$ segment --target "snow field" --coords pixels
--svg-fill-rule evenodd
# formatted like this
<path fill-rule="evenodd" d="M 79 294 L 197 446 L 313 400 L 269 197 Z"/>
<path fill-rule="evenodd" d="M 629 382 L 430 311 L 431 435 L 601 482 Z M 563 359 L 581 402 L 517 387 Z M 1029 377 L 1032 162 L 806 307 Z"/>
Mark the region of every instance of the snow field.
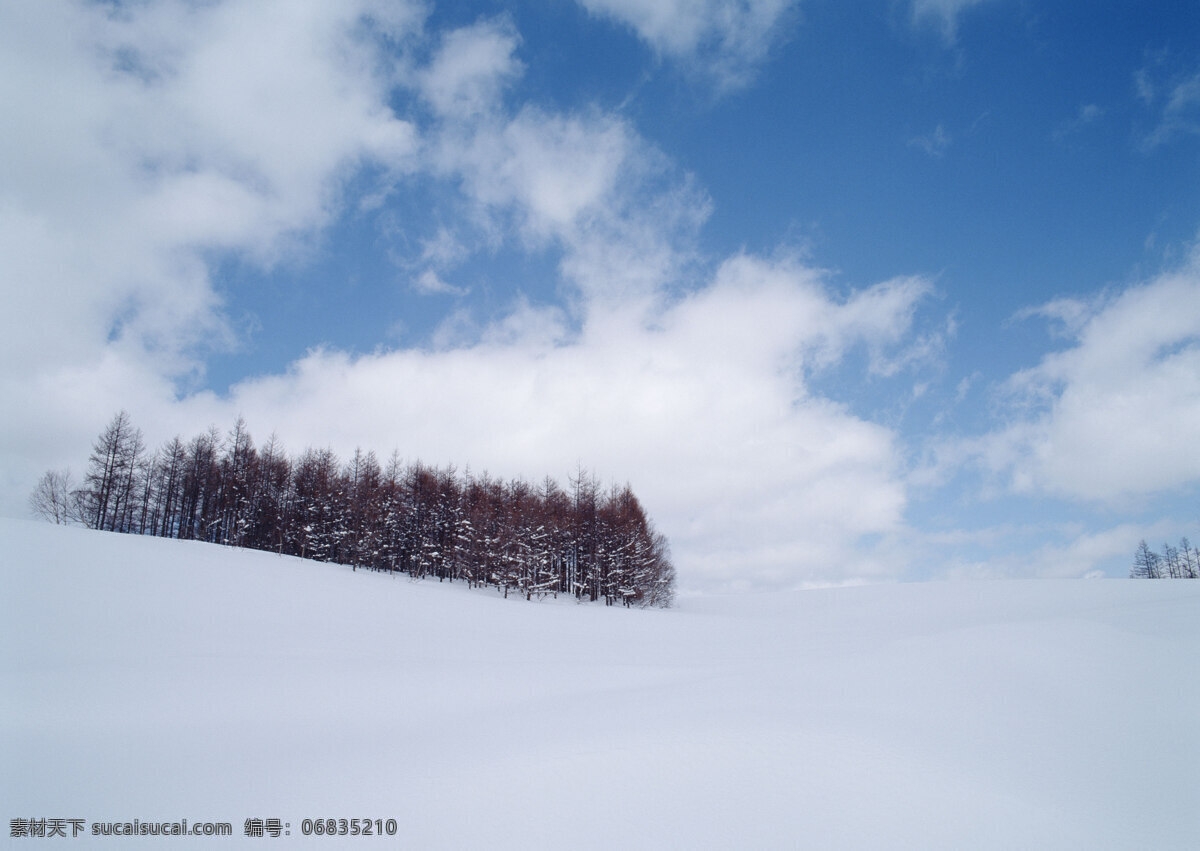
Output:
<path fill-rule="evenodd" d="M 171 847 L 286 846 L 279 840 L 242 838 L 244 819 L 278 817 L 292 826 L 286 847 L 566 848 L 1195 848 L 1200 840 L 1200 582 L 1123 580 L 924 583 L 682 600 L 674 610 L 628 610 L 563 601 L 504 600 L 494 593 L 207 545 L 0 520 L 1 577 L 0 800 L 4 818 L 73 817 L 96 821 L 231 821 L 235 838 L 173 838 Z M 396 818 L 398 837 L 299 837 L 302 818 Z M 82 845 L 143 846 L 153 841 L 88 837 Z"/>

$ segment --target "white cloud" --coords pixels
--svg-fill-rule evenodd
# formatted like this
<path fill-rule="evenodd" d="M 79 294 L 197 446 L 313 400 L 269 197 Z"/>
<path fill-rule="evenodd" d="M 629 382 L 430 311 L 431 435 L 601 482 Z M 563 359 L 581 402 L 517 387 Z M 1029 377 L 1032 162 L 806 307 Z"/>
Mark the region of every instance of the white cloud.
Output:
<path fill-rule="evenodd" d="M 414 128 L 386 106 L 395 71 L 381 47 L 381 37 L 395 45 L 422 24 L 421 6 L 402 2 L 146 3 L 117 5 L 49 0 L 45 3 L 0 5 L 0 93 L 8 132 L 0 133 L 0 255 L 6 309 L 0 313 L 0 389 L 7 401 L 0 426 L 6 448 L 1 471 L 9 512 L 24 499 L 14 496 L 39 462 L 66 463 L 38 452 L 45 434 L 76 434 L 75 446 L 118 406 L 138 407 L 142 399 L 174 398 L 172 381 L 202 367 L 201 352 L 232 342 L 209 271 L 212 252 L 232 251 L 263 264 L 297 253 L 303 238 L 327 225 L 341 210 L 344 181 L 368 161 L 393 177 L 413 167 L 417 146 Z"/>
<path fill-rule="evenodd" d="M 932 132 L 923 136 L 911 138 L 908 142 L 908 146 L 922 151 L 932 158 L 941 158 L 949 148 L 953 140 L 940 122 Z"/>
<path fill-rule="evenodd" d="M 1052 133 L 1052 139 L 1057 142 L 1063 142 L 1073 135 L 1098 122 L 1105 115 L 1105 109 L 1095 104 L 1082 104 L 1073 117 L 1059 124 Z"/>
<path fill-rule="evenodd" d="M 354 358 L 335 351 L 316 351 L 295 364 L 288 373 L 243 382 L 226 402 L 203 396 L 188 401 L 196 421 L 228 419 L 240 411 L 257 430 L 275 429 L 290 447 L 330 444 L 344 454 L 358 444 L 438 463 L 452 462 L 503 476 L 567 476 L 580 461 L 608 479 L 630 481 L 670 540 L 691 587 L 784 585 L 868 575 L 893 575 L 903 564 L 877 564 L 863 538 L 891 533 L 900 528 L 906 499 L 895 438 L 891 431 L 858 418 L 838 404 L 809 394 L 803 378 L 809 364 L 831 360 L 878 332 L 889 334 L 926 288 L 885 284 L 845 301 L 832 298 L 816 271 L 742 255 L 724 263 L 710 284 L 650 317 L 611 306 L 593 306 L 581 331 L 571 332 L 561 311 L 520 302 L 510 314 L 468 342 L 459 337 L 442 350 L 407 349 Z"/>
<path fill-rule="evenodd" d="M 721 92 L 746 86 L 772 49 L 785 35 L 786 23 L 798 0 L 578 0 L 591 14 L 609 17 L 630 26 L 656 53 L 680 62 L 691 73 L 711 79 Z"/>
<path fill-rule="evenodd" d="M 1172 90 L 1167 102 L 1166 107 L 1168 114 L 1178 114 L 1191 110 L 1200 105 L 1200 71 L 1190 77 L 1176 84 Z"/>
<path fill-rule="evenodd" d="M 1052 544 L 1041 547 L 1027 560 L 1032 563 L 1032 575 L 1053 578 L 1082 578 L 1093 574 L 1105 564 L 1114 560 L 1132 559 L 1133 545 L 1148 534 L 1146 527 L 1133 524 L 1121 524 L 1115 527 L 1096 532 L 1081 533 L 1065 544 Z"/>
<path fill-rule="evenodd" d="M 419 84 L 423 93 L 439 114 L 461 118 L 473 118 L 496 108 L 503 88 L 508 82 L 520 76 L 524 68 L 514 55 L 520 39 L 508 18 L 482 21 L 447 33 L 428 67 L 420 75 Z"/>
<path fill-rule="evenodd" d="M 1171 90 L 1163 110 L 1163 115 L 1161 124 L 1148 140 L 1148 144 L 1152 147 L 1169 141 L 1180 136 L 1191 136 L 1200 135 L 1200 71 L 1176 83 Z"/>
<path fill-rule="evenodd" d="M 1014 315 L 1014 320 L 1025 320 L 1036 317 L 1048 319 L 1056 323 L 1051 332 L 1059 336 L 1077 337 L 1087 323 L 1093 317 L 1096 306 L 1094 302 L 1073 298 L 1058 298 L 1044 304 L 1022 309 Z"/>
<path fill-rule="evenodd" d="M 492 243 L 512 234 L 529 249 L 557 248 L 562 251 L 561 272 L 585 299 L 627 301 L 652 297 L 691 261 L 691 243 L 711 209 L 707 198 L 686 175 L 680 175 L 664 155 L 644 141 L 626 119 L 594 109 L 575 113 L 553 113 L 527 106 L 508 119 L 489 114 L 481 120 L 445 121 L 431 149 L 431 160 L 437 172 L 458 182 L 476 228 Z"/>
<path fill-rule="evenodd" d="M 931 549 L 964 544 L 980 545 L 993 552 L 990 556 L 979 560 L 951 559 L 938 575 L 954 579 L 1058 578 L 1062 579 L 1089 578 L 1113 575 L 1114 564 L 1117 576 L 1127 570 L 1139 539 L 1158 540 L 1168 533 L 1168 524 L 1161 522 L 1150 526 L 1127 523 L 1096 531 L 1086 531 L 1076 528 L 1049 529 L 1042 527 L 1027 528 L 1008 526 L 946 536 L 931 535 L 925 543 Z M 1052 542 L 1030 547 L 1027 542 L 1048 539 Z M 1019 542 L 1019 553 L 1012 552 L 1014 540 Z"/>
<path fill-rule="evenodd" d="M 0 142 L 0 206 L 9 228 L 34 237 L 5 243 L 4 266 L 25 269 L 31 310 L 51 316 L 59 304 L 75 301 L 78 324 L 59 326 L 59 336 L 99 347 L 119 317 L 125 335 L 151 324 L 160 339 L 176 334 L 185 345 L 195 340 L 190 326 L 211 324 L 215 299 L 198 252 L 236 248 L 268 261 L 278 256 L 287 239 L 325 225 L 338 210 L 342 179 L 365 158 L 403 169 L 415 150 L 414 129 L 384 107 L 385 86 L 374 42 L 360 32 L 367 5 L 308 3 L 238 5 L 166 3 L 116 7 L 61 2 L 11 7 L 0 13 L 1 62 L 0 85 L 10 126 L 22 128 Z M 10 357 L 28 351 L 29 324 L 11 313 L 4 337 Z M 178 320 L 174 327 L 141 321 L 153 314 Z"/>
<path fill-rule="evenodd" d="M 694 261 L 692 244 L 711 207 L 706 196 L 622 116 L 593 107 L 561 112 L 528 105 L 512 110 L 505 107 L 506 94 L 523 70 L 515 55 L 520 39 L 507 18 L 480 22 L 445 35 L 429 66 L 417 75 L 426 98 L 437 106 L 438 120 L 426 139 L 424 153 L 433 172 L 458 186 L 469 226 L 460 226 L 452 234 L 443 225 L 437 237 L 428 241 L 421 262 L 444 266 L 461 260 L 464 247 L 472 242 L 494 249 L 513 237 L 529 251 L 557 250 L 568 296 L 590 301 L 653 302 L 665 284 L 677 279 L 682 269 Z"/>
<path fill-rule="evenodd" d="M 1154 111 L 1155 127 L 1142 138 L 1142 149 L 1148 152 L 1183 137 L 1200 135 L 1200 71 L 1179 69 L 1178 63 L 1172 63 L 1170 53 L 1163 51 L 1152 56 L 1148 64 L 1135 73 L 1134 80 L 1138 96 L 1145 107 Z"/>
<path fill-rule="evenodd" d="M 81 421 L 97 433 L 120 399 L 154 445 L 176 433 L 194 434 L 208 423 L 226 426 L 242 414 L 260 441 L 274 430 L 291 451 L 329 444 L 345 457 L 358 445 L 439 464 L 451 463 L 506 477 L 552 475 L 562 481 L 582 462 L 606 480 L 631 483 L 671 542 L 687 588 L 763 587 L 896 576 L 906 563 L 877 551 L 875 540 L 901 530 L 907 495 L 896 435 L 807 390 L 807 369 L 831 362 L 879 330 L 888 335 L 925 288 L 879 285 L 845 301 L 832 296 L 816 271 L 741 255 L 723 264 L 712 283 L 650 317 L 611 306 L 592 306 L 582 329 L 573 331 L 562 311 L 521 301 L 495 324 L 447 335 L 444 348 L 385 351 L 357 357 L 330 350 L 315 350 L 282 373 L 244 381 L 225 399 L 207 392 L 176 400 L 171 384 L 139 360 L 109 349 L 102 362 L 47 375 L 28 389 L 54 403 L 34 406 L 56 440 L 68 445 L 63 424 Z M 82 463 L 79 457 L 53 460 L 56 466 Z M 12 444 L 28 442 L 26 422 Z"/>
<path fill-rule="evenodd" d="M 618 178 L 624 181 L 637 140 L 629 125 L 614 116 L 598 113 L 571 116 L 546 113 L 534 108 L 526 108 L 509 121 L 451 126 L 442 139 L 434 160 L 446 171 L 462 175 L 466 195 L 483 210 L 517 211 L 521 230 L 532 242 L 563 234 L 575 227 L 583 217 L 595 214 L 608 205 L 618 187 Z"/>
<path fill-rule="evenodd" d="M 956 39 L 959 19 L 965 10 L 988 0 L 912 0 L 912 18 L 915 23 L 929 22 L 937 25 L 948 42 L 952 42 Z"/>
<path fill-rule="evenodd" d="M 1143 68 L 1137 70 L 1134 74 L 1134 82 L 1137 95 L 1142 102 L 1147 105 L 1151 104 L 1155 99 L 1157 94 L 1155 85 L 1148 68 Z"/>
<path fill-rule="evenodd" d="M 444 268 L 453 266 L 465 259 L 469 254 L 469 250 L 449 228 L 441 226 L 433 237 L 422 241 L 422 246 L 420 258 L 421 262 L 428 263 Z"/>
<path fill-rule="evenodd" d="M 380 30 L 395 45 L 421 26 L 420 7 L 374 3 L 198 4 L 164 1 L 117 8 L 63 2 L 0 8 L 0 91 L 23 132 L 0 137 L 0 262 L 7 275 L 0 436 L 5 511 L 19 510 L 42 469 L 83 464 L 86 446 L 116 409 L 126 408 L 154 443 L 244 415 L 260 439 L 275 429 L 293 451 L 328 443 L 345 454 L 358 445 L 510 475 L 566 475 L 581 461 L 606 478 L 630 481 L 675 545 L 677 560 L 692 586 L 788 584 L 897 573 L 904 563 L 883 560 L 874 541 L 901 528 L 906 497 L 895 434 L 810 391 L 805 378 L 864 346 L 876 374 L 887 375 L 916 355 L 909 341 L 914 308 L 930 289 L 923 279 L 899 278 L 838 299 L 819 273 L 796 261 L 735 255 L 711 273 L 693 245 L 711 206 L 705 193 L 621 117 L 590 108 L 567 113 L 504 106 L 506 88 L 520 72 L 516 34 L 506 20 L 484 21 L 442 37 L 427 68 L 413 68 L 381 47 Z M 464 261 L 477 234 L 558 256 L 564 307 L 519 298 L 496 320 L 480 327 L 466 310 L 448 318 L 428 349 L 404 348 L 357 357 L 315 349 L 281 373 L 243 381 L 228 397 L 184 393 L 178 380 L 203 367 L 203 349 L 230 341 L 209 263 L 228 254 L 265 266 L 289 258 L 357 199 L 342 197 L 367 164 L 386 184 L 358 187 L 376 203 L 399 175 L 417 172 L 454 188 L 468 215 L 439 221 L 409 271 L 426 289 L 448 290 L 444 270 Z M 694 41 L 661 34 L 673 50 L 719 50 L 748 64 L 787 4 L 701 5 Z M 419 131 L 386 105 L 395 86 L 410 86 L 434 109 L 434 122 Z"/>
<path fill-rule="evenodd" d="M 1091 502 L 1112 503 L 1177 489 L 1200 481 L 1200 456 L 1193 450 L 1200 438 L 1200 250 L 1194 250 L 1186 263 L 1145 283 L 1090 302 L 1059 299 L 1036 312 L 1063 320 L 1074 346 L 1046 355 L 1038 365 L 1009 377 L 1003 406 L 1012 419 L 1009 425 L 971 444 L 970 450 L 991 470 L 1006 475 L 1012 488 L 1021 492 L 1054 494 Z"/>
<path fill-rule="evenodd" d="M 467 289 L 453 285 L 445 281 L 434 270 L 426 269 L 413 279 L 413 287 L 419 292 L 429 295 L 451 295 L 460 296 L 467 294 Z"/>

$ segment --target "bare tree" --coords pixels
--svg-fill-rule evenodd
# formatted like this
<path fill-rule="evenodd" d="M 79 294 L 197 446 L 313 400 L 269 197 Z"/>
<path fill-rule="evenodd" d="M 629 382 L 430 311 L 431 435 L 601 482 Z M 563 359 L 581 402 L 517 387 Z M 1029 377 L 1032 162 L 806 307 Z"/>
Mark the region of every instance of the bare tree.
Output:
<path fill-rule="evenodd" d="M 1187 537 L 1183 537 L 1180 542 L 1179 548 L 1184 570 L 1184 574 L 1186 578 L 1200 578 L 1200 555 L 1191 545 Z"/>
<path fill-rule="evenodd" d="M 1165 568 L 1167 578 L 1184 578 L 1186 574 L 1183 569 L 1178 550 L 1169 544 L 1164 544 L 1163 550 L 1160 562 Z"/>
<path fill-rule="evenodd" d="M 131 503 L 135 491 L 136 477 L 145 447 L 140 431 L 134 428 L 127 412 L 121 411 L 116 415 L 94 444 L 84 485 L 80 490 L 83 521 L 92 528 L 116 531 L 127 531 L 131 517 Z"/>
<path fill-rule="evenodd" d="M 1134 563 L 1130 574 L 1131 578 L 1145 578 L 1156 579 L 1161 577 L 1160 557 L 1151 550 L 1144 539 L 1139 544 L 1135 554 Z"/>
<path fill-rule="evenodd" d="M 164 446 L 160 453 L 161 459 L 154 472 L 157 482 L 151 534 L 171 538 L 182 536 L 181 508 L 183 482 L 187 460 L 187 451 L 180 437 L 176 436 Z"/>
<path fill-rule="evenodd" d="M 42 477 L 29 499 L 31 510 L 39 517 L 56 524 L 66 524 L 79 521 L 77 501 L 72 492 L 72 477 L 69 469 L 49 470 Z"/>

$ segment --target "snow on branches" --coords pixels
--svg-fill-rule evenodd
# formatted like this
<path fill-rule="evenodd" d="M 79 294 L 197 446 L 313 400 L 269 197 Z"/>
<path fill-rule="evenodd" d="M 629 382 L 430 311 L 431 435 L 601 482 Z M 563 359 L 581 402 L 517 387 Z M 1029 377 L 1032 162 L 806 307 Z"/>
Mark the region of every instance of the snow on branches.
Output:
<path fill-rule="evenodd" d="M 595 478 L 581 468 L 564 490 L 549 476 L 538 487 L 520 479 L 509 482 L 416 464 L 402 465 L 396 453 L 383 468 L 373 452 L 358 451 L 343 465 L 331 449 L 308 450 L 290 460 L 274 438 L 257 450 L 241 418 L 223 439 L 215 427 L 185 443 L 177 437 L 150 455 L 127 413 L 120 412 L 96 441 L 83 486 L 67 494 L 64 474 L 48 473 L 30 503 L 48 519 L 68 518 L 97 529 L 219 543 L 443 581 L 460 581 L 530 598 L 568 594 L 578 599 L 630 606 L 670 606 L 674 592 L 674 574 L 665 537 L 657 533 L 629 485 L 603 490 Z"/>

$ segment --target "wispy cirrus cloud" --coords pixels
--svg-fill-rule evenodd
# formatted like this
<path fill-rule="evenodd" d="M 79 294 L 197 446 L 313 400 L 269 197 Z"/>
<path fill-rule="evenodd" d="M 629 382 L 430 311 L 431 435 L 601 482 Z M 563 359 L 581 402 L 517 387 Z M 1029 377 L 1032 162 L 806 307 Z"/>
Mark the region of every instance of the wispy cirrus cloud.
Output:
<path fill-rule="evenodd" d="M 908 147 L 922 152 L 932 158 L 938 159 L 943 157 L 953 142 L 953 137 L 946 130 L 943 124 L 939 123 L 930 133 L 908 139 Z"/>
<path fill-rule="evenodd" d="M 1200 71 L 1191 60 L 1168 49 L 1164 48 L 1156 51 L 1148 51 L 1143 65 L 1134 72 L 1132 81 L 1135 94 L 1150 122 L 1150 128 L 1141 130 L 1140 145 L 1144 154 L 1187 137 L 1200 135 Z"/>
<path fill-rule="evenodd" d="M 414 278 L 412 284 L 417 291 L 427 295 L 446 295 L 461 296 L 467 294 L 468 289 L 448 283 L 444 279 L 431 269 L 426 269 Z"/>
<path fill-rule="evenodd" d="M 957 37 L 959 19 L 965 11 L 990 0 L 912 0 L 911 15 L 914 24 L 932 24 L 938 28 L 947 42 L 953 43 Z"/>
<path fill-rule="evenodd" d="M 1074 116 L 1060 123 L 1051 134 L 1051 138 L 1056 142 L 1062 142 L 1079 133 L 1100 121 L 1105 116 L 1105 109 L 1096 104 L 1089 103 L 1080 105 Z"/>
<path fill-rule="evenodd" d="M 1200 135 L 1200 71 L 1176 82 L 1169 87 L 1162 104 L 1157 125 L 1143 140 L 1143 149 L 1150 150 L 1183 137 Z"/>
<path fill-rule="evenodd" d="M 758 69 L 767 59 L 772 48 L 784 39 L 798 0 L 578 0 L 590 13 L 618 21 L 630 27 L 658 54 L 679 63 L 690 75 L 710 80 L 720 93 L 744 87 L 753 79 Z"/>

